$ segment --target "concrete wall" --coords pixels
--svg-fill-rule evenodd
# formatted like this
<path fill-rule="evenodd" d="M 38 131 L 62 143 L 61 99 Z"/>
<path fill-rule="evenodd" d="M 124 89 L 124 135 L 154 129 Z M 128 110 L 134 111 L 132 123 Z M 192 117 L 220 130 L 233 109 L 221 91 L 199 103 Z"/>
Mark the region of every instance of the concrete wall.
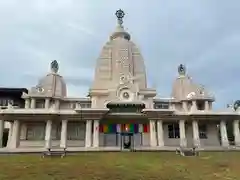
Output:
<path fill-rule="evenodd" d="M 209 123 L 208 121 L 207 128 L 207 137 L 209 138 L 205 139 L 202 139 L 200 140 L 201 146 L 220 146 L 220 142 L 218 137 L 219 133 L 218 132 L 217 123 Z"/>
<path fill-rule="evenodd" d="M 76 137 L 79 139 L 73 140 L 68 139 L 68 146 L 76 147 L 74 146 L 84 147 L 85 145 L 85 124 L 83 123 L 76 123 L 70 122 L 68 125 L 68 137 L 72 132 L 76 133 Z M 207 146 L 220 146 L 220 142 L 218 138 L 218 132 L 217 123 L 214 122 L 210 123 L 208 121 L 207 128 L 207 139 L 200 139 L 200 142 L 202 147 Z M 121 138 L 119 134 L 108 134 L 100 133 L 99 138 L 99 145 L 102 146 L 110 146 L 114 147 L 119 146 L 120 148 L 121 142 Z M 21 134 L 20 147 L 44 147 L 45 142 L 44 139 L 40 140 L 26 140 L 26 138 L 24 138 L 26 133 L 26 129 L 27 125 L 25 124 L 21 126 Z M 148 133 L 143 133 L 141 134 L 139 133 L 134 135 L 134 145 L 135 147 L 144 146 L 149 146 L 150 144 L 150 134 Z M 167 146 L 173 146 L 178 147 L 180 144 L 180 139 L 178 138 L 169 138 L 168 135 L 168 124 L 170 123 L 164 123 L 163 125 L 164 137 L 164 145 Z M 186 124 L 185 128 L 186 132 L 187 144 L 188 148 L 193 146 L 193 134 L 192 123 L 190 122 Z M 52 145 L 56 147 L 60 145 L 60 143 L 59 139 L 52 141 Z M 57 126 L 53 126 L 53 132 L 56 127 Z"/>
<path fill-rule="evenodd" d="M 220 142 L 218 138 L 218 134 L 217 123 L 211 123 L 207 122 L 207 139 L 200 139 L 200 143 L 202 147 L 207 146 L 220 146 Z M 173 139 L 168 137 L 168 124 L 166 123 L 163 124 L 164 136 L 164 142 L 165 146 L 179 146 L 180 144 L 180 138 Z M 186 137 L 187 141 L 187 145 L 188 147 L 192 147 L 193 145 L 193 130 L 191 122 L 189 122 L 189 123 L 185 125 Z"/>

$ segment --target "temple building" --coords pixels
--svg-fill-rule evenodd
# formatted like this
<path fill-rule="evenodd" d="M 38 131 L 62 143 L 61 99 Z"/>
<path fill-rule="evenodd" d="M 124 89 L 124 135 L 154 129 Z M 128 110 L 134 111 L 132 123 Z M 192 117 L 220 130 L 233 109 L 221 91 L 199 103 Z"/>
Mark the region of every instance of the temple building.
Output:
<path fill-rule="evenodd" d="M 45 76 L 39 80 L 37 84 L 21 95 L 25 102 L 25 107 L 21 108 L 17 108 L 9 104 L 7 109 L 0 109 L 0 138 L 2 138 L 3 128 L 3 122 L 9 122 L 9 132 L 7 146 L 0 149 L 3 151 L 19 151 L 23 150 L 28 151 L 39 150 L 47 148 L 64 148 L 74 151 L 99 150 L 150 149 L 160 150 L 175 149 L 178 147 L 195 147 L 205 150 L 209 149 L 236 148 L 240 145 L 239 123 L 240 115 L 238 109 L 240 101 L 236 101 L 234 106 L 221 111 L 214 111 L 212 108 L 215 100 L 212 94 L 210 94 L 206 88 L 194 82 L 187 72 L 185 65 L 180 64 L 178 68 L 178 75 L 173 83 L 171 98 L 158 98 L 156 89 L 148 87 L 145 67 L 143 58 L 137 46 L 131 40 L 131 35 L 124 29 L 123 22 L 124 13 L 121 9 L 116 12 L 117 20 L 117 26 L 114 32 L 110 35 L 109 40 L 104 46 L 96 63 L 95 75 L 87 97 L 81 98 L 70 98 L 67 94 L 67 85 L 64 79 L 59 73 L 59 63 L 55 60 L 50 63 L 50 72 Z M 233 139 L 229 138 L 228 127 L 232 127 Z"/>

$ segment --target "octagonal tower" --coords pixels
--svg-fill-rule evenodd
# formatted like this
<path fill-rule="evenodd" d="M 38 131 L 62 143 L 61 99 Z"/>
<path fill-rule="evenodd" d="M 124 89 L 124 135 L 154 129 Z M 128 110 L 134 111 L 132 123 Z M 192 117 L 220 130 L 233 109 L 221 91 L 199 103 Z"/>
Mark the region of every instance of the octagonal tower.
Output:
<path fill-rule="evenodd" d="M 151 106 L 150 100 L 156 95 L 156 91 L 152 89 L 147 88 L 147 84 L 145 67 L 142 55 L 136 45 L 131 41 L 131 37 L 129 33 L 125 31 L 123 25 L 123 21 L 124 13 L 121 9 L 116 12 L 117 20 L 117 26 L 114 32 L 110 36 L 109 40 L 103 48 L 99 58 L 98 58 L 96 67 L 95 72 L 95 77 L 91 88 L 89 94 L 92 100 L 92 107 L 106 107 L 106 104 L 111 101 L 144 101 L 147 107 Z"/>

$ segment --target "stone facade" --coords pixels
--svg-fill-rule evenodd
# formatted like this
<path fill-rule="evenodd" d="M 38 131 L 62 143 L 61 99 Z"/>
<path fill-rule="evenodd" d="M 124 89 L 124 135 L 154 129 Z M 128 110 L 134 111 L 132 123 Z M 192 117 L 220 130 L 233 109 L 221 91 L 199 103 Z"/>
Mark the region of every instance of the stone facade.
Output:
<path fill-rule="evenodd" d="M 10 126 L 7 146 L 5 151 L 26 149 L 57 148 L 65 148 L 78 150 L 82 148 L 99 150 L 106 147 L 114 149 L 123 149 L 131 144 L 131 147 L 142 149 L 170 149 L 178 147 L 196 147 L 205 149 L 209 148 L 236 147 L 240 146 L 239 119 L 238 105 L 236 109 L 230 108 L 219 112 L 213 111 L 212 105 L 215 100 L 213 96 L 203 87 L 193 82 L 192 78 L 187 73 L 185 65 L 179 65 L 178 69 L 179 75 L 174 82 L 171 98 L 157 98 L 157 94 L 155 89 L 147 87 L 147 82 L 145 66 L 142 56 L 138 48 L 131 40 L 130 34 L 124 30 L 122 18 L 125 14 L 120 10 L 116 13 L 118 22 L 116 29 L 110 36 L 109 40 L 103 48 L 100 56 L 97 61 L 94 80 L 89 92 L 89 96 L 85 98 L 69 98 L 67 95 L 67 87 L 63 77 L 58 72 L 59 67 L 58 62 L 54 60 L 51 64 L 51 71 L 39 81 L 37 85 L 31 88 L 28 93 L 23 93 L 22 97 L 25 101 L 25 108 L 15 108 L 9 105 L 8 108 L 0 111 L 0 139 L 3 131 L 3 122 L 9 122 Z M 227 130 L 227 125 L 232 126 L 234 139 L 232 143 L 229 138 Z M 111 103 L 116 108 L 113 110 L 106 106 Z M 140 107 L 145 106 L 141 110 Z"/>

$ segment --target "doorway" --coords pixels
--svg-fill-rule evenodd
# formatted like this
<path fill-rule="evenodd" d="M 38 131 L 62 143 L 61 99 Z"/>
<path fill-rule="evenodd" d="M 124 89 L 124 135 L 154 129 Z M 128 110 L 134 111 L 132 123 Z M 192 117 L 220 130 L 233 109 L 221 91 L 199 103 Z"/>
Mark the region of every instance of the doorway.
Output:
<path fill-rule="evenodd" d="M 121 150 L 126 150 L 133 151 L 134 149 L 134 138 L 133 134 L 134 135 L 133 133 L 128 133 L 124 132 L 122 133 L 121 134 Z"/>

